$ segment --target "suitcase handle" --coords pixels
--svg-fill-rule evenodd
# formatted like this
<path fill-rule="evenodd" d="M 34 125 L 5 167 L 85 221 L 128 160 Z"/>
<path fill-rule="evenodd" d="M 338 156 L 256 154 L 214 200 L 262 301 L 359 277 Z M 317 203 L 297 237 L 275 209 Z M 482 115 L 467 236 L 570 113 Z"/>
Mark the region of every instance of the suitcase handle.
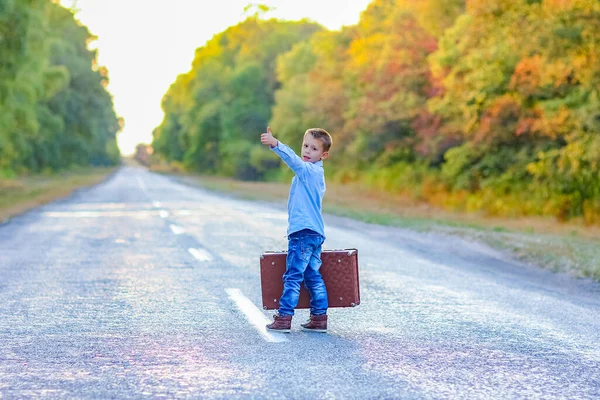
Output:
<path fill-rule="evenodd" d="M 349 249 L 330 249 L 322 250 L 322 252 L 327 251 L 346 251 L 348 256 L 350 256 L 354 254 L 358 250 L 355 248 L 351 248 Z M 283 250 L 279 251 L 265 251 L 262 255 L 261 253 L 260 259 L 264 259 L 264 254 L 281 253 L 287 253 L 287 250 Z"/>

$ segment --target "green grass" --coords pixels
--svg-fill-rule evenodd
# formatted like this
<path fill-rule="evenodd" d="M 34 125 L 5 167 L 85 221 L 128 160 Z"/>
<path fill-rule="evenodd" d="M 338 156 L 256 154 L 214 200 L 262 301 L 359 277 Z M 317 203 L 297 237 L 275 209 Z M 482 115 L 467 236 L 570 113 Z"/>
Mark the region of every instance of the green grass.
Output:
<path fill-rule="evenodd" d="M 69 195 L 75 190 L 80 188 L 94 185 L 101 182 L 117 169 L 117 167 L 107 167 L 105 168 L 83 168 L 52 174 L 41 174 L 0 181 L 0 221 L 4 221 L 28 210 Z"/>
<path fill-rule="evenodd" d="M 523 262 L 539 266 L 560 273 L 565 273 L 578 278 L 589 278 L 600 282 L 600 227 L 587 227 L 580 223 L 564 223 L 548 218 L 490 218 L 480 214 L 453 213 L 421 204 L 416 204 L 401 198 L 396 198 L 389 194 L 373 192 L 360 187 L 328 183 L 328 190 L 324 203 L 324 213 L 346 217 L 370 223 L 399 227 L 422 232 L 436 232 L 460 236 L 468 240 L 482 242 Z M 242 182 L 226 178 L 180 174 L 174 174 L 177 178 L 188 184 L 201 186 L 208 190 L 224 193 L 248 200 L 286 202 L 290 184 L 271 182 Z"/>
<path fill-rule="evenodd" d="M 568 236 L 540 234 L 521 234 L 507 231 L 505 235 L 493 235 L 485 234 L 474 237 L 494 247 L 509 252 L 522 261 L 544 267 L 556 272 L 567 273 L 576 277 L 589 278 L 600 282 L 600 244 L 597 240 Z"/>

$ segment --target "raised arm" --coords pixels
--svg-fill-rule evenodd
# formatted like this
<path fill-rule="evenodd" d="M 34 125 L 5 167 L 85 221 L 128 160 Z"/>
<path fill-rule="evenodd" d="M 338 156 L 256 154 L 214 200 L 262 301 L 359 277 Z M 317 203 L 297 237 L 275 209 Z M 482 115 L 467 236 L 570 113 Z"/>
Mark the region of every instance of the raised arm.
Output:
<path fill-rule="evenodd" d="M 261 143 L 269 146 L 288 166 L 295 174 L 301 177 L 305 172 L 307 168 L 307 164 L 288 146 L 278 141 L 272 134 L 270 127 L 266 127 L 268 132 L 261 134 Z"/>

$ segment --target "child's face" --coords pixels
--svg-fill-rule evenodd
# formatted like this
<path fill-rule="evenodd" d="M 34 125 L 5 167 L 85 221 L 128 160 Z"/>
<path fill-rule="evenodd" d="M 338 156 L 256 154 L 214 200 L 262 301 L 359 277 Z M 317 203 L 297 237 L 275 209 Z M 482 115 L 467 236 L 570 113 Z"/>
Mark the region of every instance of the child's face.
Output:
<path fill-rule="evenodd" d="M 319 139 L 314 138 L 311 134 L 305 134 L 303 141 L 301 155 L 303 161 L 313 163 L 323 159 L 327 158 L 328 152 L 323 150 L 324 143 Z"/>

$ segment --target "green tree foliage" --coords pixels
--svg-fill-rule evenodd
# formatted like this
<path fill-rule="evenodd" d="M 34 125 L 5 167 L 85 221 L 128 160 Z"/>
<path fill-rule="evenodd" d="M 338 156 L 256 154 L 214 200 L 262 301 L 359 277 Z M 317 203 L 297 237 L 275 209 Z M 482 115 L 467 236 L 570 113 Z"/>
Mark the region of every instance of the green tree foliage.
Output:
<path fill-rule="evenodd" d="M 96 66 L 96 53 L 88 50 L 87 45 L 93 38 L 86 27 L 79 25 L 70 11 L 49 0 L 0 0 L 0 176 L 9 176 L 20 172 L 62 168 L 72 165 L 105 165 L 117 163 L 120 157 L 116 142 L 116 133 L 121 128 L 113 109 L 112 99 L 105 89 L 107 82 L 107 71 Z"/>
<path fill-rule="evenodd" d="M 213 37 L 205 46 L 198 48 L 190 71 L 178 77 L 165 96 L 162 105 L 166 118 L 154 132 L 153 148 L 169 160 L 182 162 L 188 168 L 206 172 L 220 173 L 246 179 L 258 179 L 271 166 L 276 164 L 265 149 L 257 143 L 257 135 L 264 131 L 271 117 L 275 91 L 281 84 L 275 73 L 277 56 L 290 50 L 294 44 L 304 41 L 321 28 L 315 24 L 304 21 L 294 22 L 282 22 L 274 20 L 262 20 L 255 15 Z"/>
<path fill-rule="evenodd" d="M 283 85 L 276 93 L 276 101 L 271 124 L 276 130 L 279 139 L 293 146 L 300 146 L 302 136 L 307 129 L 313 127 L 324 127 L 333 132 L 342 132 L 344 125 L 344 113 L 348 106 L 348 94 L 344 81 L 345 63 L 347 59 L 345 55 L 348 44 L 351 40 L 351 29 L 345 29 L 340 32 L 323 31 L 315 34 L 309 41 L 297 44 L 289 53 L 283 55 L 278 59 L 277 74 Z M 347 142 L 342 135 L 338 134 L 335 140 L 337 148 L 343 148 Z"/>
<path fill-rule="evenodd" d="M 435 204 L 498 214 L 542 214 L 568 218 L 582 215 L 588 223 L 600 223 L 600 1 L 591 0 L 373 0 L 356 25 L 330 32 L 302 22 L 261 21 L 256 15 L 218 35 L 197 51 L 192 71 L 179 77 L 164 98 L 165 120 L 155 132 L 154 147 L 168 159 L 184 162 L 189 168 L 247 178 L 269 176 L 278 164 L 254 143 L 268 122 L 281 140 L 295 147 L 306 129 L 317 126 L 330 130 L 334 139 L 331 162 L 335 162 L 336 179 L 357 180 L 386 189 L 407 192 Z"/>

